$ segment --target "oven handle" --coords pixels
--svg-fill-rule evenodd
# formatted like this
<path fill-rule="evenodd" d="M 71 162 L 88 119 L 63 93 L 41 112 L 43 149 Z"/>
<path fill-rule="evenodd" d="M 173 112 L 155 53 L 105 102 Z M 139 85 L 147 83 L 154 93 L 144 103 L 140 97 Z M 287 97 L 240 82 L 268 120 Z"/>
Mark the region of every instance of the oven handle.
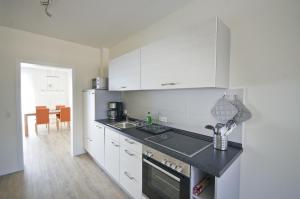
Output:
<path fill-rule="evenodd" d="M 180 182 L 180 178 L 179 178 L 163 169 L 151 162 L 144 158 L 143 161 L 153 167 L 167 175 L 178 182 Z"/>

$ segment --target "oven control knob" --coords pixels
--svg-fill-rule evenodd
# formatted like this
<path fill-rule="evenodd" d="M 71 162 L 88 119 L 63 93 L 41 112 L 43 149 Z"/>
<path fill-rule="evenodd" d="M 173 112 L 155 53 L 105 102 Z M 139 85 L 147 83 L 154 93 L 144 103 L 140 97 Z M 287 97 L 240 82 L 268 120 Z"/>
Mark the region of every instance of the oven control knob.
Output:
<path fill-rule="evenodd" d="M 168 161 L 166 161 L 165 165 L 169 167 L 171 166 L 171 163 Z"/>
<path fill-rule="evenodd" d="M 179 166 L 176 168 L 177 173 L 178 171 L 180 174 L 183 170 L 183 168 Z"/>
<path fill-rule="evenodd" d="M 164 159 L 160 162 L 165 165 L 166 165 L 167 160 Z"/>
<path fill-rule="evenodd" d="M 171 164 L 171 168 L 175 170 L 176 170 L 177 166 L 175 164 Z"/>

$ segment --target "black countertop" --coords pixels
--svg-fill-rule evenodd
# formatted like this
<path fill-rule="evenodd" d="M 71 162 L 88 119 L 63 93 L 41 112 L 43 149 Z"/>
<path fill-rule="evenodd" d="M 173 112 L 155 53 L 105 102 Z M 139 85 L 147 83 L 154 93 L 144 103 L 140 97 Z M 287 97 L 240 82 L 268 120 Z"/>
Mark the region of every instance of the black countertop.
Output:
<path fill-rule="evenodd" d="M 178 153 L 166 148 L 153 143 L 144 139 L 154 135 L 135 128 L 119 129 L 114 128 L 110 126 L 109 127 L 117 130 L 123 135 L 127 136 L 130 138 L 148 146 L 161 152 L 171 156 L 187 163 L 211 175 L 219 177 L 223 174 L 226 170 L 239 156 L 242 152 L 241 144 L 230 142 L 228 143 L 228 147 L 227 151 L 220 151 L 213 148 L 213 145 L 191 157 L 186 156 Z M 197 139 L 201 139 L 209 141 L 213 141 L 211 137 L 190 132 L 178 129 L 173 129 L 173 131 L 179 133 L 186 134 Z M 103 119 L 101 120 L 95 120 L 98 122 L 105 125 L 110 125 L 117 122 L 107 119 Z"/>

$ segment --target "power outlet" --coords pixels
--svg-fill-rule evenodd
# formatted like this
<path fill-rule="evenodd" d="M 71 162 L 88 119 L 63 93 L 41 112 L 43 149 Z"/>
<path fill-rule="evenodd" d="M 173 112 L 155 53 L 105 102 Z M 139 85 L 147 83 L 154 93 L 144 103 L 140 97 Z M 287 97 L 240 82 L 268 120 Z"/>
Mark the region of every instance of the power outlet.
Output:
<path fill-rule="evenodd" d="M 159 116 L 159 121 L 162 122 L 167 123 L 168 122 L 167 117 L 163 116 Z"/>

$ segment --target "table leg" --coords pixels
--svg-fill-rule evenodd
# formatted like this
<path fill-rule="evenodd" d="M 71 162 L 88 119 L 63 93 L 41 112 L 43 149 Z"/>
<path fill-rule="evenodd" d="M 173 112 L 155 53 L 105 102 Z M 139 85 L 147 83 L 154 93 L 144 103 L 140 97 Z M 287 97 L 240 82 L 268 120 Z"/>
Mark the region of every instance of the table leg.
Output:
<path fill-rule="evenodd" d="M 28 117 L 25 113 L 24 118 L 25 133 L 25 136 L 28 137 Z"/>

